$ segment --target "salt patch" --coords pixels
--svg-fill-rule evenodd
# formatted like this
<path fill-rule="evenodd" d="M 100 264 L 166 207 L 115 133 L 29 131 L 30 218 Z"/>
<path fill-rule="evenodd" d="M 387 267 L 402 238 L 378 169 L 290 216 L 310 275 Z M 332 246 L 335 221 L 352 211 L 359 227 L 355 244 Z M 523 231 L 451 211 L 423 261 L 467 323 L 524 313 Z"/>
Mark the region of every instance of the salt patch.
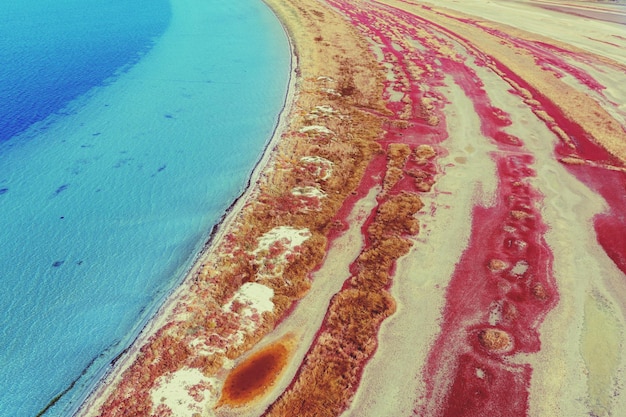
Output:
<path fill-rule="evenodd" d="M 300 161 L 304 163 L 316 165 L 318 166 L 315 175 L 318 176 L 320 180 L 326 180 L 330 178 L 332 174 L 333 164 L 332 162 L 326 159 L 319 156 L 306 156 L 302 157 Z"/>
<path fill-rule="evenodd" d="M 153 406 L 151 414 L 156 415 L 165 414 L 169 409 L 173 415 L 179 417 L 192 417 L 196 414 L 204 415 L 203 413 L 206 405 L 212 405 L 217 401 L 219 392 L 216 388 L 217 382 L 216 378 L 207 378 L 199 369 L 193 368 L 183 368 L 173 373 L 159 377 L 156 381 L 155 386 L 150 393 Z"/>
<path fill-rule="evenodd" d="M 318 199 L 325 198 L 326 194 L 321 190 L 315 187 L 311 186 L 305 186 L 303 187 L 296 187 L 291 190 L 291 193 L 295 196 L 302 196 L 318 198 Z"/>
<path fill-rule="evenodd" d="M 502 305 L 499 303 L 493 303 L 490 308 L 488 321 L 491 326 L 495 326 L 496 325 L 501 321 L 502 317 Z"/>
<path fill-rule="evenodd" d="M 503 228 L 504 231 L 508 233 L 512 233 L 516 232 L 517 229 L 511 226 L 505 225 Z"/>
<path fill-rule="evenodd" d="M 331 106 L 327 105 L 317 105 L 312 111 L 312 113 L 319 113 L 332 114 L 336 112 Z"/>
<path fill-rule="evenodd" d="M 222 347 L 219 347 L 209 343 L 208 340 L 202 337 L 197 338 L 192 340 L 188 345 L 191 350 L 197 355 L 202 356 L 207 356 L 215 354 L 222 354 L 226 352 L 226 349 Z M 227 339 L 221 338 L 221 342 L 225 344 L 229 342 Z M 215 338 L 219 335 L 214 335 Z"/>
<path fill-rule="evenodd" d="M 519 250 L 525 250 L 528 245 L 528 243 L 524 241 L 520 240 L 516 240 L 514 241 L 515 247 L 516 245 Z"/>
<path fill-rule="evenodd" d="M 274 304 L 272 301 L 274 294 L 274 290 L 264 285 L 254 282 L 247 282 L 242 285 L 227 303 L 222 306 L 222 310 L 236 325 L 237 330 L 225 336 L 223 335 L 214 334 L 197 337 L 189 342 L 189 348 L 193 350 L 195 354 L 204 356 L 225 353 L 228 346 L 236 347 L 240 345 L 244 342 L 246 335 L 253 333 L 257 328 L 259 323 L 260 315 L 265 312 L 272 312 L 274 308 Z M 238 306 L 237 311 L 233 311 L 233 304 L 236 302 Z"/>
<path fill-rule="evenodd" d="M 328 88 L 322 88 L 321 91 L 334 96 L 340 96 L 342 95 L 335 90 L 336 89 Z"/>
<path fill-rule="evenodd" d="M 257 275 L 257 279 L 264 278 L 274 278 L 281 275 L 285 266 L 288 262 L 288 256 L 294 253 L 298 247 L 304 243 L 311 235 L 310 231 L 306 228 L 300 229 L 288 226 L 278 226 L 261 236 L 258 240 L 258 247 L 252 253 L 256 258 L 255 262 L 258 266 Z"/>
<path fill-rule="evenodd" d="M 311 163 L 323 165 L 328 165 L 326 166 L 332 167 L 333 163 L 327 159 L 324 158 L 319 156 L 305 156 L 301 158 L 301 161 L 307 163 Z"/>
<path fill-rule="evenodd" d="M 308 126 L 302 127 L 299 131 L 300 133 L 304 133 L 315 132 L 321 134 L 332 135 L 335 133 L 326 127 L 319 125 L 310 125 L 312 126 Z"/>
<path fill-rule="evenodd" d="M 293 251 L 297 247 L 303 244 L 311 235 L 310 231 L 306 228 L 300 229 L 289 226 L 278 226 L 263 234 L 258 240 L 258 245 L 256 250 L 251 253 L 257 256 L 263 252 L 268 251 L 273 244 L 277 242 L 283 243 L 288 251 Z"/>
<path fill-rule="evenodd" d="M 517 262 L 513 268 L 511 269 L 511 273 L 517 276 L 522 276 L 528 269 L 529 265 L 526 261 L 522 260 Z"/>
<path fill-rule="evenodd" d="M 272 300 L 274 293 L 273 289 L 261 284 L 253 282 L 248 282 L 243 284 L 228 303 L 224 305 L 223 309 L 227 311 L 231 310 L 232 304 L 236 301 L 246 306 L 240 310 L 240 315 L 245 316 L 250 316 L 255 313 L 261 314 L 264 312 L 269 312 L 273 311 L 274 307 Z"/>

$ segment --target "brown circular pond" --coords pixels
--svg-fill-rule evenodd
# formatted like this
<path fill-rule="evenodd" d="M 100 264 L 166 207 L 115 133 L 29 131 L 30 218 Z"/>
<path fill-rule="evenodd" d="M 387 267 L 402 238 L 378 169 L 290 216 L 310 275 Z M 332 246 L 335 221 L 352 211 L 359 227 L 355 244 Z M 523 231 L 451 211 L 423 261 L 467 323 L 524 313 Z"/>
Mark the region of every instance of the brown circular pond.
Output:
<path fill-rule="evenodd" d="M 224 385 L 220 402 L 223 405 L 240 406 L 264 394 L 272 385 L 285 367 L 289 353 L 289 350 L 284 343 L 278 342 L 263 349 L 247 358 L 233 369 L 226 379 Z"/>

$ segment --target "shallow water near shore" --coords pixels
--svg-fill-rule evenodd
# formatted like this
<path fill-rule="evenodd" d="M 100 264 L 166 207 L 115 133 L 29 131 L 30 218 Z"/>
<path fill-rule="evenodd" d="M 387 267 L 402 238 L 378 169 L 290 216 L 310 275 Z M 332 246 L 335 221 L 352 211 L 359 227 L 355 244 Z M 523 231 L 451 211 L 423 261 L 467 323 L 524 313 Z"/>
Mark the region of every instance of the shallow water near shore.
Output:
<path fill-rule="evenodd" d="M 282 26 L 262 2 L 250 0 L 237 2 L 170 0 L 171 18 L 159 37 L 158 24 L 134 47 L 124 41 L 123 30 L 136 33 L 132 24 L 114 29 L 117 35 L 104 42 L 93 60 L 108 67 L 99 77 L 85 76 L 80 83 L 89 87 L 64 99 L 69 102 L 61 111 L 42 94 L 42 109 L 30 107 L 32 114 L 53 113 L 42 119 L 25 114 L 21 122 L 42 120 L 29 126 L 13 127 L 22 134 L 5 138 L 0 145 L 0 268 L 3 286 L 0 298 L 0 416 L 65 416 L 70 414 L 112 361 L 130 342 L 172 288 L 178 283 L 224 212 L 245 187 L 250 174 L 271 135 L 286 94 L 291 54 Z M 122 44 L 132 47 L 114 69 L 106 55 Z M 28 73 L 29 77 L 49 77 L 41 83 L 54 84 L 67 69 L 59 64 L 60 71 Z M 61 38 L 58 43 L 72 48 L 93 48 L 93 43 L 87 32 L 71 46 Z M 132 19 L 155 19 L 162 23 L 169 12 L 156 9 Z M 6 86 L 13 80 L 5 67 L 0 76 Z M 54 62 L 71 55 L 55 48 Z M 100 25 L 106 14 L 93 12 L 91 18 Z M 55 15 L 39 13 L 42 24 Z M 88 7 L 68 0 L 67 7 Z"/>

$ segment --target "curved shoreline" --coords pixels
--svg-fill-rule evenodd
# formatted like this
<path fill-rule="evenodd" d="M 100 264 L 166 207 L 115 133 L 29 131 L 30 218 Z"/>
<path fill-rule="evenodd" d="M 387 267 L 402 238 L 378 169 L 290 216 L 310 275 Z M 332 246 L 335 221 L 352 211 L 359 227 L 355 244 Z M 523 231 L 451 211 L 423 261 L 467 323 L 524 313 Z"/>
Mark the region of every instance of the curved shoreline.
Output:
<path fill-rule="evenodd" d="M 188 288 L 190 282 L 201 266 L 203 258 L 218 245 L 226 232 L 240 213 L 243 206 L 254 191 L 254 184 L 258 182 L 272 156 L 272 152 L 280 139 L 280 135 L 286 127 L 287 119 L 293 105 L 297 91 L 295 86 L 297 65 L 298 58 L 288 32 L 282 22 L 278 19 L 285 33 L 290 48 L 290 69 L 284 103 L 278 114 L 274 129 L 265 146 L 261 157 L 254 166 L 242 193 L 234 200 L 211 230 L 205 243 L 191 263 L 191 267 L 183 274 L 183 278 L 163 297 L 163 301 L 155 313 L 142 327 L 136 338 L 119 355 L 112 359 L 103 375 L 72 412 L 75 417 L 87 416 L 96 411 L 100 401 L 108 392 L 139 353 L 139 348 L 161 327 L 165 324 L 163 320 L 175 305 L 179 298 Z M 267 6 L 270 11 L 276 16 L 273 10 Z"/>
<path fill-rule="evenodd" d="M 255 223 L 254 216 L 259 216 L 259 211 L 246 207 L 246 203 L 252 203 L 266 215 L 272 216 L 273 220 L 263 220 L 260 228 L 251 232 L 257 236 L 281 218 L 272 214 L 272 210 L 268 211 L 267 198 L 277 199 L 276 192 L 289 192 L 289 180 L 286 184 L 281 178 L 275 167 L 267 167 L 270 163 L 281 165 L 284 159 L 300 158 L 304 161 L 308 151 L 299 144 L 304 131 L 303 126 L 311 125 L 303 120 L 300 111 L 291 112 L 296 94 L 295 85 L 300 82 L 298 91 L 307 90 L 307 100 L 299 106 L 312 106 L 320 97 L 316 84 L 342 82 L 353 84 L 354 68 L 350 68 L 347 73 L 349 78 L 343 79 L 338 67 L 329 70 L 323 62 L 329 59 L 316 60 L 309 58 L 308 63 L 314 67 L 304 68 L 304 76 L 302 67 L 292 66 L 292 75 L 285 108 L 282 113 L 274 135 L 250 182 L 251 186 L 237 202 L 220 225 L 213 240 L 206 246 L 181 286 L 174 291 L 166 303 L 146 326 L 124 356 L 115 364 L 115 368 L 100 384 L 98 388 L 81 408 L 78 415 L 90 415 L 97 410 L 120 382 L 124 375 L 140 356 L 140 350 L 146 348 L 149 342 L 155 342 L 156 333 L 169 330 L 180 308 L 190 308 L 183 299 L 188 295 L 198 291 L 198 278 L 207 274 L 209 279 L 215 267 L 215 262 L 222 263 L 225 269 L 230 269 L 224 262 L 224 253 L 219 253 L 217 248 L 222 241 L 227 230 L 232 229 L 243 239 L 249 241 L 252 237 L 245 237 L 245 232 L 235 230 L 248 227 L 236 222 L 240 215 L 251 221 L 250 227 Z M 297 224 L 316 225 L 326 230 L 332 225 L 328 222 L 334 210 L 338 210 L 347 193 L 355 186 L 362 175 L 365 164 L 376 147 L 367 143 L 372 139 L 378 137 L 379 123 L 376 118 L 363 112 L 355 113 L 352 105 L 344 104 L 336 109 L 347 115 L 336 118 L 343 126 L 336 126 L 337 135 L 347 130 L 357 134 L 357 138 L 333 145 L 337 154 L 332 154 L 332 158 L 338 158 L 333 169 L 333 178 L 324 186 L 337 188 L 327 200 L 333 204 L 329 209 L 324 209 L 319 213 L 312 213 L 305 209 L 291 220 Z M 294 263 L 302 265 L 303 272 L 297 272 L 293 279 L 299 282 L 299 286 L 307 287 L 304 271 L 310 270 L 322 258 L 326 232 L 316 232 L 307 243 L 305 250 L 312 251 L 310 255 L 301 257 L 301 261 Z M 214 292 L 219 307 L 237 286 L 211 284 L 210 291 Z M 277 309 L 273 316 L 278 319 L 286 308 L 295 300 L 302 296 L 302 293 L 296 293 L 287 298 L 273 299 Z M 338 106 L 340 102 L 351 103 L 356 97 L 343 98 L 332 90 L 322 93 L 326 100 L 337 100 L 333 105 Z M 253 339 L 244 346 L 235 348 L 229 355 L 239 356 L 253 340 L 257 340 L 261 336 L 257 331 L 245 337 Z M 293 25 L 287 30 L 292 48 L 292 60 L 297 62 L 298 56 L 293 43 L 294 30 L 298 30 Z M 357 63 L 364 58 L 358 52 L 365 50 L 363 45 L 357 51 L 351 50 L 348 54 Z M 373 103 L 380 103 L 379 92 L 364 96 L 359 94 L 359 100 L 369 100 L 369 97 L 375 97 Z M 361 121 L 357 126 L 343 120 L 348 114 L 352 114 Z M 215 247 L 215 251 L 212 261 L 202 259 L 207 253 L 211 253 Z M 330 57 L 337 49 L 330 48 L 323 52 Z M 350 27 L 343 22 L 337 30 L 345 30 Z M 285 123 L 288 116 L 291 130 L 286 132 Z M 342 88 L 351 88 L 347 92 L 352 95 L 352 88 L 348 85 Z M 300 49 L 310 54 L 310 48 Z M 345 154 L 353 157 L 346 159 L 341 156 Z M 343 52 L 353 49 L 341 47 Z M 262 324 L 262 329 L 267 329 L 268 324 Z M 352 34 L 347 41 L 355 39 Z M 298 168 L 294 165 L 289 165 L 291 169 Z M 284 140 L 278 140 L 281 133 Z M 285 22 L 284 14 L 280 22 Z M 331 75 L 339 81 L 326 76 Z M 268 316 L 266 320 L 275 320 Z M 292 217 L 294 213 L 286 212 Z M 271 173 L 269 177 L 263 173 Z M 298 80 L 293 74 L 299 75 Z M 348 133 L 347 137 L 354 136 Z M 356 74 L 360 71 L 357 67 Z"/>
<path fill-rule="evenodd" d="M 0 403 L 0 414 L 35 415 L 74 381 L 95 357 L 96 363 L 45 415 L 68 414 L 106 366 L 135 337 L 192 264 L 214 224 L 243 188 L 269 139 L 285 97 L 290 57 L 283 33 L 269 10 L 256 1 L 242 2 L 237 8 L 220 3 L 208 10 L 204 1 L 172 0 L 172 7 L 177 17 L 141 60 L 104 85 L 96 86 L 42 126 L 35 126 L 26 139 L 4 150 L 0 191 L 5 237 L 2 253 L 3 274 L 9 287 L 3 292 L 4 328 L 8 336 L 2 355 L 4 384 L 8 384 Z M 246 10 L 248 20 L 230 22 L 220 32 L 228 35 L 223 43 L 207 42 L 215 25 L 196 26 L 208 16 L 239 14 Z M 245 100 L 234 109 L 241 111 L 241 119 L 233 121 L 229 95 Z M 241 147 L 234 152 L 221 150 L 233 137 Z M 218 71 L 226 62 L 227 72 L 211 71 L 214 62 Z M 67 47 L 81 47 L 87 39 Z M 225 61 L 214 61 L 223 51 Z M 269 54 L 254 53 L 269 47 Z M 245 64 L 238 67 L 233 58 Z"/>

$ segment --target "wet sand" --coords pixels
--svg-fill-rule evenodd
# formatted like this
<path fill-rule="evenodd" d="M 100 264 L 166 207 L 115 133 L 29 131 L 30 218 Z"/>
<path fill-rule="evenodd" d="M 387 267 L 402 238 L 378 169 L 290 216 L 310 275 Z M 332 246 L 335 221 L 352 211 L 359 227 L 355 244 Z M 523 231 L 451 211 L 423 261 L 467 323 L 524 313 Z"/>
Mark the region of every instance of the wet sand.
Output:
<path fill-rule="evenodd" d="M 79 415 L 351 416 L 620 415 L 626 411 L 626 400 L 620 391 L 625 363 L 623 344 L 626 312 L 626 222 L 621 214 L 626 210 L 626 124 L 624 63 L 613 56 L 626 45 L 617 23 L 578 19 L 569 44 L 560 27 L 533 27 L 535 19 L 563 19 L 562 13 L 527 3 L 498 3 L 497 7 L 529 19 L 497 23 L 482 2 L 428 4 L 409 1 L 305 0 L 267 0 L 286 28 L 294 48 L 294 72 L 282 120 L 246 194 L 237 202 L 188 277 L 80 411 Z M 590 34 L 583 43 L 577 40 L 588 24 Z"/>

